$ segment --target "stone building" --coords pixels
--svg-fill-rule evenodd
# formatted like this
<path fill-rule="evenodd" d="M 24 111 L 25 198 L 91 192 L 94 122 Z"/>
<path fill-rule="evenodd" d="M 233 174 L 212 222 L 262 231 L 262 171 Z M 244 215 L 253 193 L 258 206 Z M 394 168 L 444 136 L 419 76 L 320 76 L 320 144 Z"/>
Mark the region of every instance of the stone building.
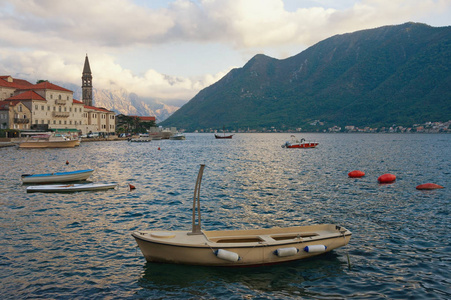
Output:
<path fill-rule="evenodd" d="M 0 76 L 0 128 L 27 130 L 34 129 L 79 131 L 83 134 L 87 134 L 91 132 L 97 132 L 107 134 L 115 134 L 116 129 L 115 122 L 115 113 L 106 109 L 92 106 L 92 76 L 88 59 L 86 55 L 82 78 L 83 101 L 73 100 L 73 92 L 64 88 L 46 81 L 33 84 L 25 80 L 20 79 L 16 79 L 10 76 Z"/>

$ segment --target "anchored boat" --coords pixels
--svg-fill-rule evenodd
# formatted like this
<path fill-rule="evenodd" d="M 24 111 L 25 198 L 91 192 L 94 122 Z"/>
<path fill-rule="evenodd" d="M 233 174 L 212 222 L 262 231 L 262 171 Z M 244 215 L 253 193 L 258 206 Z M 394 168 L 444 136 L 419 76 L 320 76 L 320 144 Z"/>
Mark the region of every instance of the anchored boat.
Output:
<path fill-rule="evenodd" d="M 36 134 L 31 136 L 24 140 L 19 143 L 19 148 L 72 148 L 80 145 L 80 139 L 60 134 L 50 133 L 44 133 L 42 134 Z"/>
<path fill-rule="evenodd" d="M 291 138 L 292 138 L 291 141 L 284 142 L 286 143 L 282 145 L 282 148 L 314 148 L 320 143 L 314 142 L 306 142 L 304 138 L 303 137 L 300 141 L 296 139 L 294 135 L 292 135 Z"/>
<path fill-rule="evenodd" d="M 91 176 L 94 171 L 93 169 L 87 169 L 85 170 L 79 170 L 67 172 L 46 173 L 40 174 L 25 174 L 21 175 L 22 183 L 55 183 L 86 180 L 87 178 Z"/>
<path fill-rule="evenodd" d="M 324 253 L 348 244 L 352 233 L 344 227 L 332 224 L 328 224 L 282 228 L 239 230 L 207 231 L 201 230 L 200 195 L 200 189 L 203 171 L 205 165 L 201 165 L 195 187 L 193 200 L 192 231 L 138 231 L 132 233 L 146 260 L 150 262 L 160 262 L 180 264 L 211 266 L 247 266 L 273 264 L 302 259 Z"/>
<path fill-rule="evenodd" d="M 89 183 L 86 184 L 79 184 L 57 185 L 48 185 L 30 186 L 26 189 L 28 193 L 35 192 L 41 192 L 50 193 L 54 192 L 59 193 L 65 193 L 85 191 L 95 191 L 102 190 L 113 189 L 118 185 L 116 184 Z"/>

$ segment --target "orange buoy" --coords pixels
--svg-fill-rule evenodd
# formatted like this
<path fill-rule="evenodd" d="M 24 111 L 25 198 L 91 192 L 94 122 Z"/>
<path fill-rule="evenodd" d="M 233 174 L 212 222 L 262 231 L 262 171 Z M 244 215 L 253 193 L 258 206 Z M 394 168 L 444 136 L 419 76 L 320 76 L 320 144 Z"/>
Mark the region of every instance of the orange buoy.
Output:
<path fill-rule="evenodd" d="M 427 190 L 440 189 L 444 188 L 444 187 L 437 184 L 431 183 L 426 183 L 424 184 L 418 185 L 416 188 L 416 189 L 421 190 Z"/>
<path fill-rule="evenodd" d="M 67 159 L 66 161 L 66 165 L 70 164 L 69 163 Z"/>
<path fill-rule="evenodd" d="M 355 171 L 352 171 L 348 173 L 348 177 L 353 178 L 360 178 L 366 175 L 365 174 L 363 171 L 357 170 L 353 170 Z"/>
<path fill-rule="evenodd" d="M 378 177 L 378 182 L 381 183 L 391 183 L 395 181 L 396 180 L 396 176 L 392 174 L 388 173 L 386 174 L 384 174 Z"/>
<path fill-rule="evenodd" d="M 130 184 L 129 185 L 130 190 L 136 189 L 135 188 L 135 186 Z"/>

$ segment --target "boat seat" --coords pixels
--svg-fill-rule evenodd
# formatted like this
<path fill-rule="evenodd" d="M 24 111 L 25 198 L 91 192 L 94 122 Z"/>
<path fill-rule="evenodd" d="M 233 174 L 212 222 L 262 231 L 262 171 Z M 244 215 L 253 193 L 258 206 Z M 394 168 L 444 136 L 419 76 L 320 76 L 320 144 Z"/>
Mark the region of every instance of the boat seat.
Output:
<path fill-rule="evenodd" d="M 275 238 L 274 240 L 271 236 L 267 235 L 260 235 L 258 236 L 262 241 L 267 242 L 275 242 Z"/>

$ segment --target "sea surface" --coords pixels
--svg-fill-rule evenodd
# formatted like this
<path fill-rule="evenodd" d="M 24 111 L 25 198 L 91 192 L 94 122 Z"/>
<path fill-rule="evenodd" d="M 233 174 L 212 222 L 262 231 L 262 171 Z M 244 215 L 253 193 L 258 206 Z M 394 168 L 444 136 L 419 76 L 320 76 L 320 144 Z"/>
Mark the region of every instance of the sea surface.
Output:
<path fill-rule="evenodd" d="M 13 147 L 0 149 L 0 289 L 1 299 L 342 299 L 451 299 L 451 134 L 297 134 L 298 138 L 320 142 L 316 149 L 285 149 L 280 146 L 290 138 L 290 134 L 273 134 L 235 134 L 232 140 L 216 140 L 213 134 L 187 134 L 184 141 L 161 140 L 148 143 L 131 143 L 124 141 L 82 143 L 80 147 L 71 149 L 21 149 Z M 207 230 L 265 228 L 327 223 L 341 224 L 353 233 L 350 243 L 346 246 L 310 259 L 272 266 L 245 268 L 216 268 L 147 263 L 131 235 L 133 231 L 151 229 L 174 230 L 190 230 L 193 192 L 200 163 L 205 165 L 201 193 L 202 227 Z M 20 179 L 20 174 L 64 171 L 94 167 L 95 171 L 90 181 L 120 184 L 115 190 L 66 194 L 27 193 Z M 396 174 L 397 180 L 391 184 L 379 185 L 376 178 L 385 173 Z M 416 190 L 415 186 L 429 182 L 443 185 L 444 189 L 425 191 Z M 359 179 L 348 178 L 347 173 L 356 169 L 364 171 L 366 176 Z M 137 188 L 130 191 L 128 184 Z"/>

